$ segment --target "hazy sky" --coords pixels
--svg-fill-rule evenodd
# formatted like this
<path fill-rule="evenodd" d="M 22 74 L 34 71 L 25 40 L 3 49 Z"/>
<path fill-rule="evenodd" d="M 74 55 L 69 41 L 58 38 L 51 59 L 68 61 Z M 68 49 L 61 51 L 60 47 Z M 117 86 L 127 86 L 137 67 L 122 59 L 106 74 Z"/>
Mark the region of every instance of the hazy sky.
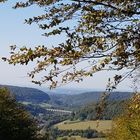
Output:
<path fill-rule="evenodd" d="M 9 46 L 15 44 L 19 46 L 23 46 L 25 45 L 30 47 L 32 46 L 36 46 L 40 44 L 49 45 L 53 42 L 54 43 L 58 41 L 58 39 L 55 40 L 51 38 L 47 41 L 45 37 L 41 36 L 42 32 L 36 25 L 31 25 L 31 26 L 24 24 L 24 19 L 35 15 L 39 15 L 43 13 L 43 9 L 42 9 L 35 7 L 28 8 L 15 10 L 11 8 L 13 4 L 14 3 L 8 2 L 4 4 L 0 4 L 0 57 L 7 56 L 9 55 L 9 50 L 10 52 Z M 13 66 L 6 63 L 0 60 L 0 84 L 20 85 L 21 86 L 35 86 L 29 81 L 32 80 L 27 77 L 27 73 L 33 68 L 32 64 L 28 66 Z M 108 78 L 113 76 L 115 74 L 112 72 L 101 72 L 96 74 L 91 78 L 86 78 L 83 82 L 79 84 L 75 83 L 71 83 L 63 88 L 69 87 L 78 88 L 86 88 L 101 89 L 105 89 Z M 131 84 L 130 79 L 128 79 L 121 83 L 121 84 L 118 88 L 118 90 L 129 90 Z M 46 86 L 47 88 L 47 85 L 43 85 L 44 87 Z"/>

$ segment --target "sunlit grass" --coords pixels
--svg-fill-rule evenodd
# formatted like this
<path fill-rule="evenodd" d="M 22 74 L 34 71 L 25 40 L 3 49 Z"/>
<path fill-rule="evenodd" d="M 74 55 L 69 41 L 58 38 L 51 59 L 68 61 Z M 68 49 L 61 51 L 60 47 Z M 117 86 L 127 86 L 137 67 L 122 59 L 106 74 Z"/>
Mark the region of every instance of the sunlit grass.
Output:
<path fill-rule="evenodd" d="M 90 138 L 92 139 L 83 138 L 79 136 L 74 136 L 73 137 L 77 139 L 75 140 L 105 140 L 105 138 Z M 56 140 L 61 140 L 63 138 L 61 137 Z M 69 138 L 71 137 L 66 137 Z M 69 139 L 68 138 L 68 140 L 69 140 Z"/>
<path fill-rule="evenodd" d="M 102 132 L 100 131 L 104 132 L 110 130 L 112 126 L 112 121 L 110 120 L 101 120 L 99 121 L 79 121 L 75 122 L 74 120 L 74 122 L 70 121 L 65 121 L 55 125 L 55 127 L 58 127 L 58 129 L 63 130 L 84 130 L 89 128 L 97 130 L 98 132 Z"/>

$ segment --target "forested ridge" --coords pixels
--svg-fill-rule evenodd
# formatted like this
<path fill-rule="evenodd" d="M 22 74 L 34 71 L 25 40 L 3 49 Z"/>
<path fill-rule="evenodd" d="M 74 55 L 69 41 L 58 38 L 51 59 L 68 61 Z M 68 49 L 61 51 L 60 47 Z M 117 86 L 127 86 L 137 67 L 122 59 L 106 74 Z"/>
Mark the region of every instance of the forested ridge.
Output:
<path fill-rule="evenodd" d="M 17 100 L 17 101 L 21 101 L 21 102 L 25 101 L 28 102 L 37 103 L 48 102 L 50 99 L 49 95 L 46 93 L 38 89 L 26 87 L 22 87 L 9 85 L 0 85 L 0 87 L 5 87 L 10 90 L 10 92 L 14 95 Z"/>

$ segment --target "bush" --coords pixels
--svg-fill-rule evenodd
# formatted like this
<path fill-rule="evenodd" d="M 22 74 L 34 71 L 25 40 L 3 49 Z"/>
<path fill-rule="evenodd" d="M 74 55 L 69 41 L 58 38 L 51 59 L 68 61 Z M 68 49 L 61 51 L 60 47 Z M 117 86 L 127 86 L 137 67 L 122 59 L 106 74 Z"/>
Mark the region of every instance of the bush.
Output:
<path fill-rule="evenodd" d="M 62 140 L 68 140 L 68 138 L 67 137 L 63 137 L 63 138 L 60 139 Z"/>
<path fill-rule="evenodd" d="M 108 140 L 140 140 L 140 94 L 138 94 L 134 96 L 130 101 L 127 106 L 126 111 L 126 112 L 119 117 L 114 120 L 114 125 L 111 132 L 108 135 Z"/>

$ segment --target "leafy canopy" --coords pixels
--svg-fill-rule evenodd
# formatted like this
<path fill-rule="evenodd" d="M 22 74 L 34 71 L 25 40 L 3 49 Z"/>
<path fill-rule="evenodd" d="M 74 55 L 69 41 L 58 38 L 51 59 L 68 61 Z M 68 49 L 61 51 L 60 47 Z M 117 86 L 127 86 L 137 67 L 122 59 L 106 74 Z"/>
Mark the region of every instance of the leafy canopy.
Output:
<path fill-rule="evenodd" d="M 37 84 L 48 83 L 52 89 L 58 85 L 59 85 L 74 81 L 78 82 L 83 80 L 83 77 L 91 76 L 95 73 L 99 71 L 106 70 L 122 70 L 125 68 L 130 69 L 130 73 L 139 67 L 140 59 L 140 0 L 65 0 L 28 0 L 25 2 L 17 2 L 13 8 L 22 8 L 29 7 L 34 5 L 38 5 L 40 7 L 44 7 L 44 14 L 26 19 L 25 22 L 30 25 L 36 23 L 44 32 L 43 36 L 47 38 L 52 36 L 53 38 L 58 37 L 62 42 L 54 45 L 52 41 L 52 46 L 47 46 L 47 44 L 41 45 L 34 47 L 34 49 L 25 47 L 21 47 L 18 50 L 16 46 L 11 46 L 11 57 L 2 59 L 7 60 L 11 64 L 17 65 L 15 64 L 27 65 L 31 61 L 35 60 L 37 63 L 35 67 L 29 74 L 30 77 L 33 78 L 33 82 Z M 114 77 L 115 81 L 115 86 L 125 77 L 117 75 Z M 35 79 L 37 74 L 42 72 L 45 71 L 44 77 L 41 77 L 41 79 Z"/>

